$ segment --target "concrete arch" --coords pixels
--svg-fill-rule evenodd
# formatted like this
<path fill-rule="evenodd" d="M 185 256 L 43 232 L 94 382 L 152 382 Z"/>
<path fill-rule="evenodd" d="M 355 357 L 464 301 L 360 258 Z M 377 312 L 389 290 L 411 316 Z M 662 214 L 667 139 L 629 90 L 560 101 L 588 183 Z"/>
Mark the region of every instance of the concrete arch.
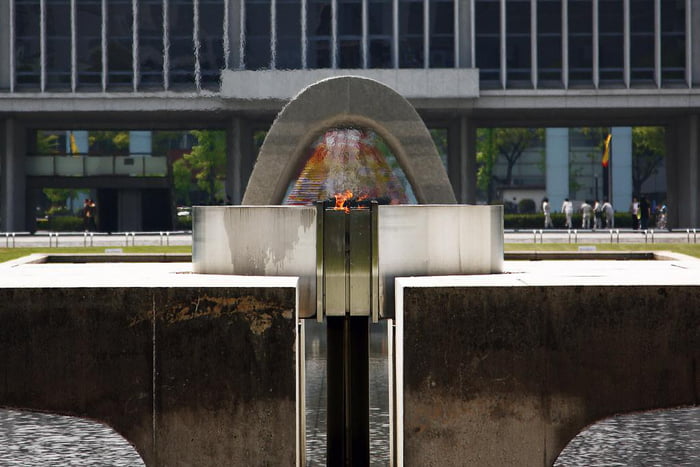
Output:
<path fill-rule="evenodd" d="M 374 80 L 353 76 L 343 76 L 320 81 L 303 90 L 284 107 L 273 124 L 263 144 L 243 198 L 243 204 L 252 205 L 280 204 L 290 181 L 295 177 L 306 160 L 306 149 L 325 129 L 342 126 L 359 126 L 375 130 L 390 146 L 402 167 L 420 204 L 454 204 L 456 200 L 447 175 L 428 130 L 420 117 L 408 101 L 392 89 Z"/>

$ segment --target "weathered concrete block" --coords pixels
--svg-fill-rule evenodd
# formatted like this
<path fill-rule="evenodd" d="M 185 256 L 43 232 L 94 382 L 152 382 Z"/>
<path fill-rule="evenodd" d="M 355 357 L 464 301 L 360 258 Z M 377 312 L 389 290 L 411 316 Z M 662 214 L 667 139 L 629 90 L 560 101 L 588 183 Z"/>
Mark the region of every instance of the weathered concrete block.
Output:
<path fill-rule="evenodd" d="M 296 352 L 295 287 L 205 287 L 41 288 L 0 289 L 0 376 L 0 406 L 45 411 L 96 419 L 109 424 L 134 445 L 148 466 L 293 465 L 296 460 Z"/>
<path fill-rule="evenodd" d="M 699 404 L 700 382 L 697 366 L 700 356 L 700 286 L 653 286 L 461 287 L 408 287 L 403 290 L 404 311 L 401 322 L 403 337 L 403 451 L 405 465 L 467 465 L 490 466 L 519 465 L 551 465 L 568 442 L 587 425 L 613 414 Z"/>

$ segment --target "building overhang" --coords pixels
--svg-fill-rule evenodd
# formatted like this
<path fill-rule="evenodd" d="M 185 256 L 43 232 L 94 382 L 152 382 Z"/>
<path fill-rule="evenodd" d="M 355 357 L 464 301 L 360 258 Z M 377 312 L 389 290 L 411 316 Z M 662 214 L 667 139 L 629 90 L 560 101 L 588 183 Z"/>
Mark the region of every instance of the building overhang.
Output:
<path fill-rule="evenodd" d="M 297 95 L 300 91 L 317 82 L 328 78 L 344 76 L 354 76 L 372 79 L 392 89 L 407 99 L 475 99 L 479 97 L 479 69 L 315 69 L 313 70 L 267 70 L 263 71 L 233 70 L 223 70 L 221 77 L 221 97 L 230 99 L 261 100 L 275 99 L 288 100 Z"/>

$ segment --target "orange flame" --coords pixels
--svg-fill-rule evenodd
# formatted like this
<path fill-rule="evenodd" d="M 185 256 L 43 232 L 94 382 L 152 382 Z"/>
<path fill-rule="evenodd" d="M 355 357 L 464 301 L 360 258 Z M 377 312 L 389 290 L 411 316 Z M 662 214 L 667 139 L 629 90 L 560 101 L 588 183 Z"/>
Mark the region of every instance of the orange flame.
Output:
<path fill-rule="evenodd" d="M 343 210 L 347 213 L 349 213 L 349 207 L 344 204 L 353 197 L 353 193 L 349 190 L 346 190 L 342 193 L 338 193 L 334 194 L 335 200 L 335 205 L 334 210 Z"/>

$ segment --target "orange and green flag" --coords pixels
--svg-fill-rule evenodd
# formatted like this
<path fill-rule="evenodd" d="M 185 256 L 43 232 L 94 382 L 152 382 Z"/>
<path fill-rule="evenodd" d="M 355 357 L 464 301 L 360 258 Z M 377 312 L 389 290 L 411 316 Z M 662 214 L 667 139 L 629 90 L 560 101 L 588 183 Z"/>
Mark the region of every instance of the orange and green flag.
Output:
<path fill-rule="evenodd" d="M 603 167 L 607 168 L 609 164 L 610 156 L 610 144 L 612 136 L 612 134 L 608 134 L 608 135 L 605 140 L 604 145 L 604 149 L 602 158 L 601 163 Z"/>

